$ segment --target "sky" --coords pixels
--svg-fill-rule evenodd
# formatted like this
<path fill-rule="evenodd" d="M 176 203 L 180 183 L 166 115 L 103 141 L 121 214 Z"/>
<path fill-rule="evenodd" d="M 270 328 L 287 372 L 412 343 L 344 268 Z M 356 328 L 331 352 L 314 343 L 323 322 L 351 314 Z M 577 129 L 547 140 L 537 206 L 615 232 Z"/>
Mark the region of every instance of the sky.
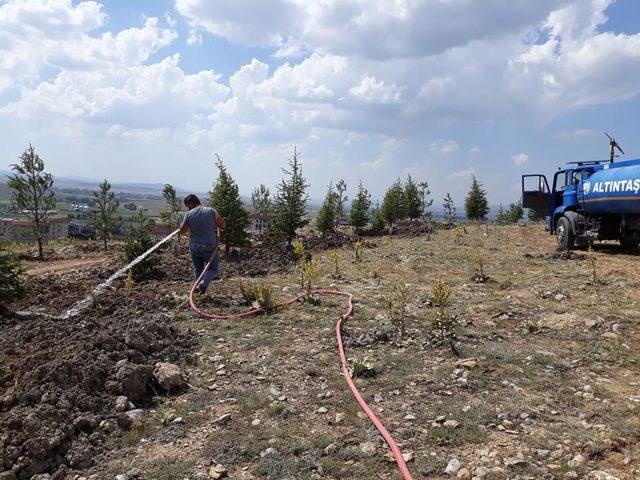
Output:
<path fill-rule="evenodd" d="M 168 183 L 196 191 L 208 191 L 216 178 L 215 153 L 220 155 L 245 195 L 262 182 L 273 190 L 296 146 L 314 199 L 321 199 L 329 182 L 345 178 L 351 198 L 359 181 L 379 200 L 393 180 L 411 174 L 416 180 L 429 182 L 436 206 L 448 191 L 460 206 L 474 174 L 486 188 L 491 205 L 518 200 L 521 173 L 551 173 L 567 161 L 603 159 L 609 154 L 604 130 L 615 135 L 630 159 L 640 157 L 640 1 L 631 0 L 141 0 L 134 1 L 0 0 L 0 169 L 8 169 L 31 142 L 54 176 L 72 176 L 121 182 Z"/>

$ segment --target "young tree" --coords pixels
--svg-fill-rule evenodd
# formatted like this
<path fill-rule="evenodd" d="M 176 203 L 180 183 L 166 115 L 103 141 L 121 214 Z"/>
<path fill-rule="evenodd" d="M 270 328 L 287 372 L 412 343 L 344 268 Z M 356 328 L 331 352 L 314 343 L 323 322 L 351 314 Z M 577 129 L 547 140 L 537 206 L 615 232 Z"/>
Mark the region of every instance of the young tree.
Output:
<path fill-rule="evenodd" d="M 545 219 L 545 217 L 543 216 L 538 215 L 533 209 L 527 209 L 527 215 L 528 221 L 533 222 L 537 222 L 541 221 Z"/>
<path fill-rule="evenodd" d="M 345 194 L 347 187 L 346 183 L 342 178 L 336 183 L 335 208 L 335 226 L 339 225 L 340 220 L 344 217 L 344 207 L 349 197 Z"/>
<path fill-rule="evenodd" d="M 500 203 L 496 217 L 496 222 L 500 224 L 504 224 L 509 223 L 509 217 L 507 213 L 503 207 Z"/>
<path fill-rule="evenodd" d="M 147 230 L 149 223 L 149 218 L 140 210 L 138 210 L 132 220 L 132 224 L 124 242 L 125 260 L 129 263 L 145 252 L 154 245 L 153 240 Z M 135 281 L 143 280 L 151 271 L 155 266 L 161 264 L 161 258 L 157 255 L 150 255 L 138 264 L 134 265 L 130 271 L 131 278 Z"/>
<path fill-rule="evenodd" d="M 8 177 L 8 185 L 12 190 L 12 204 L 18 211 L 22 211 L 34 224 L 33 233 L 37 242 L 39 259 L 44 258 L 43 242 L 49 229 L 49 221 L 56 204 L 55 195 L 51 190 L 53 183 L 52 174 L 44 172 L 44 161 L 36 154 L 31 143 L 26 151 L 21 155 L 17 164 L 12 164 L 11 169 L 16 173 Z"/>
<path fill-rule="evenodd" d="M 162 191 L 162 195 L 166 202 L 170 210 L 160 212 L 160 216 L 167 224 L 176 229 L 180 226 L 183 217 L 182 212 L 183 208 L 182 203 L 182 199 L 178 197 L 174 186 L 170 184 L 165 184 Z"/>
<path fill-rule="evenodd" d="M 421 217 L 423 211 L 421 194 L 417 184 L 413 179 L 409 173 L 404 185 L 403 195 L 404 199 L 403 200 L 405 215 L 409 217 L 411 220 L 416 219 Z"/>
<path fill-rule="evenodd" d="M 308 220 L 305 219 L 308 196 L 306 192 L 308 185 L 302 174 L 302 166 L 299 160 L 299 153 L 295 147 L 293 156 L 289 161 L 289 169 L 283 169 L 284 174 L 289 178 L 283 178 L 281 182 L 277 187 L 278 192 L 276 196 L 274 210 L 274 229 L 290 244 L 295 237 L 297 229 L 301 228 L 308 224 Z"/>
<path fill-rule="evenodd" d="M 318 212 L 316 220 L 316 226 L 323 236 L 327 234 L 335 231 L 335 223 L 336 213 L 338 206 L 338 193 L 335 191 L 332 183 L 330 183 L 324 200 Z"/>
<path fill-rule="evenodd" d="M 107 250 L 107 240 L 111 238 L 119 223 L 115 215 L 120 203 L 115 197 L 115 193 L 111 189 L 109 182 L 105 179 L 103 183 L 99 184 L 99 191 L 93 191 L 97 208 L 93 211 L 94 218 L 90 225 L 98 230 L 103 241 L 104 249 Z"/>
<path fill-rule="evenodd" d="M 427 210 L 433 203 L 433 199 L 428 199 L 431 194 L 428 182 L 424 181 L 418 184 L 419 191 L 421 200 L 421 215 L 426 218 L 431 218 L 431 212 Z"/>
<path fill-rule="evenodd" d="M 3 243 L 0 243 L 0 313 L 2 310 L 2 304 L 11 302 L 23 298 L 27 295 L 27 290 L 23 282 L 23 271 L 19 260 L 17 256 L 8 251 Z"/>
<path fill-rule="evenodd" d="M 248 234 L 247 229 L 250 223 L 249 213 L 242 203 L 239 193 L 239 188 L 227 170 L 219 156 L 216 154 L 217 160 L 215 164 L 219 171 L 219 176 L 210 194 L 210 199 L 209 203 L 227 222 L 227 227 L 221 234 L 220 240 L 225 246 L 225 251 L 228 253 L 231 247 L 242 246 L 248 244 Z"/>
<path fill-rule="evenodd" d="M 523 218 L 524 214 L 524 210 L 520 201 L 509 204 L 509 209 L 507 213 L 508 221 L 511 223 L 516 223 Z"/>
<path fill-rule="evenodd" d="M 270 214 L 271 216 L 272 205 L 270 197 L 270 192 L 269 188 L 262 184 L 253 190 L 251 197 L 252 198 L 253 212 L 255 216 L 259 233 L 262 233 L 263 228 L 268 225 Z"/>
<path fill-rule="evenodd" d="M 406 211 L 404 190 L 400 179 L 398 178 L 385 194 L 380 211 L 382 217 L 389 226 L 391 226 L 397 221 L 406 217 Z"/>
<path fill-rule="evenodd" d="M 443 208 L 444 214 L 444 219 L 445 223 L 449 225 L 454 223 L 456 220 L 456 209 L 452 198 L 448 192 L 444 198 Z"/>
<path fill-rule="evenodd" d="M 465 200 L 465 211 L 466 215 L 469 220 L 484 220 L 489 211 L 488 203 L 486 193 L 479 182 L 477 180 L 475 176 L 473 176 L 471 187 Z"/>
<path fill-rule="evenodd" d="M 360 234 L 360 229 L 364 228 L 367 224 L 369 220 L 369 210 L 371 207 L 371 196 L 367 190 L 363 186 L 362 181 L 360 181 L 358 187 L 358 192 L 352 202 L 350 211 L 349 224 L 355 228 L 356 234 Z"/>
<path fill-rule="evenodd" d="M 375 207 L 372 212 L 370 218 L 371 223 L 370 230 L 373 233 L 378 233 L 384 230 L 385 226 L 385 223 L 380 210 L 379 202 L 377 202 Z"/>

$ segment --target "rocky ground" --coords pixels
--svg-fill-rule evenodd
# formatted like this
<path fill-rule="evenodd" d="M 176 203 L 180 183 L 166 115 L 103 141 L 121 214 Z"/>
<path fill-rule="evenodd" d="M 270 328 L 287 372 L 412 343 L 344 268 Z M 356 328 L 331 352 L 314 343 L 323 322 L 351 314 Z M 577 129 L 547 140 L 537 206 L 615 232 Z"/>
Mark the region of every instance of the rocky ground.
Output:
<path fill-rule="evenodd" d="M 632 479 L 640 477 L 640 352 L 638 256 L 604 244 L 592 254 L 558 255 L 553 241 L 539 225 L 526 226 L 452 229 L 412 238 L 411 234 L 371 239 L 357 261 L 348 239 L 338 246 L 309 243 L 322 268 L 316 285 L 350 291 L 356 298 L 356 315 L 348 322 L 345 343 L 351 364 L 369 373 L 355 379 L 362 393 L 401 445 L 415 478 L 539 479 L 548 478 Z M 120 281 L 74 322 L 54 323 L 33 317 L 0 319 L 0 454 L 3 479 L 28 477 L 39 469 L 58 478 L 120 479 L 325 479 L 400 478 L 380 437 L 353 400 L 340 373 L 333 328 L 344 307 L 340 298 L 323 298 L 268 315 L 239 320 L 201 320 L 187 308 L 185 293 L 189 286 L 189 262 L 183 248 L 178 254 L 169 246 L 155 278 L 127 287 Z M 212 311 L 241 311 L 240 281 L 270 285 L 280 300 L 300 292 L 288 249 L 271 254 L 259 248 L 223 260 L 223 276 L 199 302 Z M 105 277 L 120 263 L 117 248 L 100 263 L 33 277 L 37 295 L 13 307 L 58 310 L 85 294 L 77 292 Z M 454 292 L 447 313 L 457 320 L 455 350 L 434 340 L 431 283 L 439 278 Z M 159 362 L 178 365 L 177 384 L 163 388 L 153 370 Z M 388 290 L 405 290 L 406 303 L 388 306 Z M 327 245 L 338 253 L 338 269 L 332 260 Z M 403 312 L 406 332 L 401 338 L 399 320 Z"/>

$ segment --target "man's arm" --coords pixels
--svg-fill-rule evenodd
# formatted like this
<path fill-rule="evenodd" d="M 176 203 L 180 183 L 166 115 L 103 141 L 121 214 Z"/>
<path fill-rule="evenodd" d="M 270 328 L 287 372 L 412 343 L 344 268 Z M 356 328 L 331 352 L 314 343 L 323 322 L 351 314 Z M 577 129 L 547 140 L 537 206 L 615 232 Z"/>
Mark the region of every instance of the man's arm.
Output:
<path fill-rule="evenodd" d="M 189 228 L 187 224 L 187 215 L 184 216 L 182 223 L 179 228 L 180 234 L 184 235 L 185 234 L 189 231 Z"/>

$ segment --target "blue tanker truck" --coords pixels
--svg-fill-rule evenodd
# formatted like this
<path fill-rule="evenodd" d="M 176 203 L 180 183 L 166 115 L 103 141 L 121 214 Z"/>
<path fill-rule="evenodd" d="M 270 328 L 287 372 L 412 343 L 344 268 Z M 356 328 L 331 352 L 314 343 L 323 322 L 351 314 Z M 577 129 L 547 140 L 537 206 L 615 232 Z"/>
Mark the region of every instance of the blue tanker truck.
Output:
<path fill-rule="evenodd" d="M 610 137 L 610 158 L 606 160 L 571 162 L 567 168 L 561 168 L 554 174 L 551 190 L 545 174 L 522 175 L 522 206 L 534 210 L 538 216 L 548 218 L 547 230 L 556 236 L 560 249 L 571 249 L 577 246 L 584 246 L 596 240 L 617 240 L 624 248 L 636 248 L 640 242 L 640 159 L 614 162 L 616 149 L 624 153 L 614 138 Z"/>

